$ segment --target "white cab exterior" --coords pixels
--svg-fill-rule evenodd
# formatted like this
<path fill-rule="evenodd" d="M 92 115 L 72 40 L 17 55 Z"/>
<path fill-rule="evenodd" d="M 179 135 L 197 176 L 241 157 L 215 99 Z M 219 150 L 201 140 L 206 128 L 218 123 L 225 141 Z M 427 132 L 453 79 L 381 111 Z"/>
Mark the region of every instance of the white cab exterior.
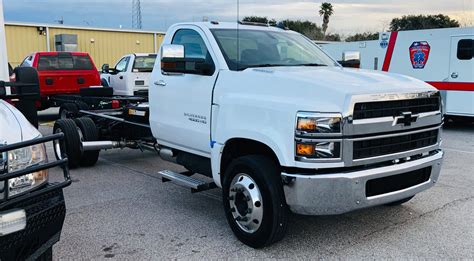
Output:
<path fill-rule="evenodd" d="M 149 86 L 149 81 L 151 74 L 151 70 L 143 70 L 137 67 L 139 62 L 143 66 L 152 68 L 154 64 L 154 59 L 156 58 L 156 54 L 135 53 L 126 55 L 119 59 L 112 71 L 114 73 L 101 73 L 101 80 L 114 89 L 114 95 L 133 96 L 138 91 L 147 91 Z"/>

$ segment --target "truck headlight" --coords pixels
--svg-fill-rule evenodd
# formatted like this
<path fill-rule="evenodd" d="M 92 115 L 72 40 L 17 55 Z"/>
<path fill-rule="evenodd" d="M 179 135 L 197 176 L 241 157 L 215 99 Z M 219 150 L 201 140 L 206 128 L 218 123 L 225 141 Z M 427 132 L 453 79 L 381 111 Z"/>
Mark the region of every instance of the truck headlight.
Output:
<path fill-rule="evenodd" d="M 296 131 L 298 135 L 313 134 L 341 134 L 342 130 L 341 125 L 342 116 L 340 114 L 332 113 L 320 113 L 302 112 L 298 112 L 297 117 Z"/>
<path fill-rule="evenodd" d="M 38 144 L 27 147 L 21 148 L 14 150 L 8 152 L 8 172 L 11 173 L 19 170 L 26 169 L 33 166 L 43 163 L 47 162 L 47 156 L 45 146 L 44 144 Z M 13 178 L 8 180 L 8 196 L 14 196 L 35 188 L 43 184 L 48 181 L 48 172 L 49 171 L 45 170 L 40 171 L 24 175 L 19 177 Z"/>
<path fill-rule="evenodd" d="M 337 159 L 341 158 L 341 142 L 335 141 L 316 141 L 314 142 L 296 142 L 296 155 L 300 157 L 319 159 Z"/>

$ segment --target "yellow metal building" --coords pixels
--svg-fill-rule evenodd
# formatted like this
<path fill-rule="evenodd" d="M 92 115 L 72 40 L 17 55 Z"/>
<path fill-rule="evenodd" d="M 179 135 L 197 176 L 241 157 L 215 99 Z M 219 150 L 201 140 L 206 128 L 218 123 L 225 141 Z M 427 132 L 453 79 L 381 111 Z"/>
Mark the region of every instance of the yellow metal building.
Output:
<path fill-rule="evenodd" d="M 82 52 L 88 52 L 92 57 L 96 66 L 100 68 L 102 64 L 108 63 L 112 67 L 119 58 L 124 55 L 130 53 L 157 53 L 164 36 L 164 32 L 152 31 L 113 29 L 82 27 L 78 27 L 59 25 L 33 24 L 23 23 L 7 23 L 5 25 L 8 59 L 12 66 L 18 66 L 29 53 L 40 51 L 56 51 L 55 39 L 55 35 L 66 34 L 70 34 L 77 35 L 77 51 Z"/>

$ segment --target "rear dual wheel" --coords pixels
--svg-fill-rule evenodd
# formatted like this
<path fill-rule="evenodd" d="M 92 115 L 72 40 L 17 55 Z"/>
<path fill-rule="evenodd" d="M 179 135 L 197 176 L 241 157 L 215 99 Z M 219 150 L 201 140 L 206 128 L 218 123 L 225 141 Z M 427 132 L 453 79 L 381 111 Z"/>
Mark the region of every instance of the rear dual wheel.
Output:
<path fill-rule="evenodd" d="M 227 220 L 232 230 L 239 240 L 245 244 L 254 248 L 259 248 L 270 245 L 282 239 L 286 232 L 289 214 L 284 195 L 282 182 L 277 165 L 268 157 L 261 155 L 250 155 L 241 157 L 234 160 L 227 169 L 223 181 L 223 198 L 224 208 Z"/>
<path fill-rule="evenodd" d="M 92 166 L 96 164 L 99 156 L 99 150 L 89 151 L 83 151 L 81 141 L 94 141 L 98 140 L 98 134 L 97 129 L 92 119 L 86 117 L 82 117 L 74 120 L 70 119 L 61 119 L 56 121 L 52 131 L 55 133 L 64 133 L 64 142 L 62 147 L 60 143 L 54 146 L 56 155 L 62 151 L 66 152 L 70 168 L 76 168 L 80 166 Z M 60 151 L 56 151 L 59 146 Z"/>

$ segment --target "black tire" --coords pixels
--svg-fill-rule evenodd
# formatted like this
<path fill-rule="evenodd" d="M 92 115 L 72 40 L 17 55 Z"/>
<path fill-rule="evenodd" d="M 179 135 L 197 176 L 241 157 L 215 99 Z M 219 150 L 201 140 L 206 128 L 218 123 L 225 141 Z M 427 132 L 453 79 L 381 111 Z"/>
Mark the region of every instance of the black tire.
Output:
<path fill-rule="evenodd" d="M 410 197 L 396 201 L 386 204 L 386 206 L 398 206 L 403 204 L 409 201 L 413 198 L 415 197 L 413 196 Z"/>
<path fill-rule="evenodd" d="M 53 260 L 53 251 L 51 246 L 50 248 L 46 250 L 43 254 L 38 257 L 37 261 L 49 261 Z"/>
<path fill-rule="evenodd" d="M 113 88 L 109 87 L 86 87 L 80 89 L 80 95 L 84 97 L 109 97 L 113 96 Z"/>
<path fill-rule="evenodd" d="M 80 138 L 77 127 L 73 119 L 60 119 L 55 122 L 53 129 L 53 133 L 60 133 L 60 132 L 64 133 L 64 143 L 65 149 L 62 145 L 60 148 L 61 151 L 65 151 L 67 155 L 68 159 L 68 164 L 70 168 L 75 168 L 79 167 L 81 158 Z M 56 155 L 59 154 L 54 146 Z"/>
<path fill-rule="evenodd" d="M 79 111 L 80 110 L 89 110 L 89 107 L 85 102 L 81 101 L 76 101 L 76 103 L 75 103 Z"/>
<path fill-rule="evenodd" d="M 104 87 L 109 87 L 109 84 L 106 79 L 101 79 L 101 85 Z"/>
<path fill-rule="evenodd" d="M 259 248 L 267 246 L 280 240 L 284 237 L 287 229 L 289 213 L 285 198 L 281 179 L 279 169 L 276 163 L 266 156 L 260 155 L 248 155 L 233 160 L 225 172 L 223 179 L 223 202 L 225 214 L 228 222 L 233 232 L 240 241 L 249 246 L 255 248 Z M 250 190 L 257 188 L 259 190 L 262 200 L 261 204 L 251 205 L 255 207 L 254 211 L 261 207 L 263 208 L 263 217 L 260 222 L 254 222 L 261 225 L 252 232 L 245 231 L 234 217 L 237 209 L 231 207 L 231 200 L 236 200 L 238 193 L 233 197 L 231 193 L 231 185 L 235 177 L 241 177 L 242 173 L 256 183 L 256 186 L 250 185 L 248 186 Z M 246 202 L 255 202 L 247 197 Z M 240 208 L 238 208 L 239 213 L 241 213 Z"/>
<path fill-rule="evenodd" d="M 59 118 L 62 119 L 73 118 L 77 116 L 78 112 L 78 107 L 76 104 L 72 103 L 65 103 L 61 105 L 59 111 Z"/>
<path fill-rule="evenodd" d="M 98 136 L 98 132 L 95 124 L 91 118 L 87 117 L 82 117 L 74 120 L 77 126 L 80 130 L 82 134 L 82 141 L 97 141 L 99 137 Z M 87 167 L 95 165 L 98 160 L 100 150 L 95 150 L 93 151 L 83 151 L 82 156 L 80 160 L 80 165 Z"/>

